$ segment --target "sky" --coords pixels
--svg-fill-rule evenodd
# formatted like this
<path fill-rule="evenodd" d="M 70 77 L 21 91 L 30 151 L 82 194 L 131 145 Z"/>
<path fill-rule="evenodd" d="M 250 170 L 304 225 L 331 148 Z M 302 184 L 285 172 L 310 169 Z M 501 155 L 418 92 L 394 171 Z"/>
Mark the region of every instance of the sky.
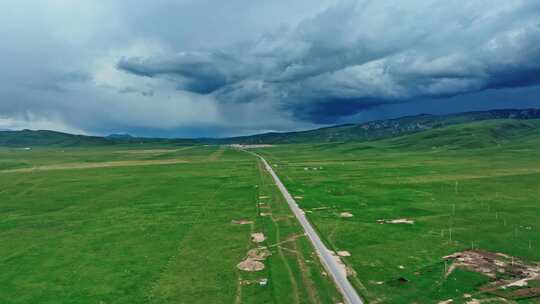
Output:
<path fill-rule="evenodd" d="M 3 15 L 0 19 L 0 130 L 45 129 L 81 134 L 100 135 L 123 133 L 140 136 L 179 137 L 219 137 L 252 134 L 264 132 L 302 130 L 331 125 L 427 113 L 438 114 L 487 109 L 540 107 L 540 1 L 522 0 L 480 0 L 458 1 L 423 0 L 262 0 L 258 1 L 240 0 L 153 0 L 2 0 L 0 6 Z"/>

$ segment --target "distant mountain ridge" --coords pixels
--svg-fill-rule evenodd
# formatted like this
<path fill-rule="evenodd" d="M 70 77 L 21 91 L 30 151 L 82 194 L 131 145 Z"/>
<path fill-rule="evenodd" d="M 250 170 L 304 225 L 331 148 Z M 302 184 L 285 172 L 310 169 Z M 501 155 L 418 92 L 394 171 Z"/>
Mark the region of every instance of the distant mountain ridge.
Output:
<path fill-rule="evenodd" d="M 389 138 L 452 125 L 477 121 L 500 119 L 536 119 L 540 118 L 540 109 L 532 109 L 506 109 L 468 112 L 443 115 L 422 114 L 392 119 L 379 120 L 356 124 L 347 124 L 306 131 L 280 133 L 276 132 L 260 134 L 249 136 L 235 137 L 218 140 L 220 143 L 264 144 L 292 143 L 315 142 L 328 142 L 361 141 Z"/>
<path fill-rule="evenodd" d="M 468 112 L 444 115 L 423 114 L 392 119 L 379 120 L 356 124 L 347 124 L 305 131 L 279 133 L 275 132 L 246 136 L 216 139 L 209 138 L 201 139 L 181 139 L 147 138 L 133 137 L 127 134 L 114 134 L 104 137 L 67 134 L 61 132 L 41 130 L 37 131 L 28 130 L 16 131 L 0 131 L 0 146 L 9 147 L 58 146 L 66 147 L 153 144 L 193 145 L 198 144 L 273 144 L 327 142 L 366 141 L 396 137 L 448 126 L 472 122 L 499 119 L 515 119 L 520 120 L 540 118 L 540 109 L 502 109 L 496 110 Z"/>
<path fill-rule="evenodd" d="M 130 139 L 135 138 L 129 134 L 125 133 L 121 133 L 123 134 L 111 134 L 107 136 L 106 137 L 106 138 L 119 139 Z"/>
<path fill-rule="evenodd" d="M 77 135 L 54 131 L 44 130 L 22 130 L 20 131 L 0 131 L 0 147 L 43 147 L 47 146 L 58 147 L 81 147 L 90 146 L 94 147 L 101 146 L 124 145 L 151 144 L 195 145 L 200 143 L 192 139 L 176 139 L 154 138 L 142 138 L 132 137 L 128 135 L 103 137 L 95 136 Z"/>

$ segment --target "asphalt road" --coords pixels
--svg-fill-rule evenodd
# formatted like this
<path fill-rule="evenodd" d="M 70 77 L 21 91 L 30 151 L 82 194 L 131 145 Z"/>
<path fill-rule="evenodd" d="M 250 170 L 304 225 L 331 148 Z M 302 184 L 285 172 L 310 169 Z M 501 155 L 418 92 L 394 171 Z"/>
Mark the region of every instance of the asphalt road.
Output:
<path fill-rule="evenodd" d="M 305 231 L 306 234 L 312 243 L 319 256 L 322 263 L 328 273 L 333 279 L 343 296 L 346 303 L 353 304 L 363 304 L 362 300 L 352 285 L 351 285 L 346 276 L 343 265 L 339 264 L 336 258 L 328 248 L 324 244 L 307 219 L 304 213 L 300 208 L 266 160 L 261 156 L 255 153 L 249 151 L 245 151 L 260 158 L 264 165 L 266 170 L 270 173 L 279 189 L 289 205 L 293 212 Z"/>

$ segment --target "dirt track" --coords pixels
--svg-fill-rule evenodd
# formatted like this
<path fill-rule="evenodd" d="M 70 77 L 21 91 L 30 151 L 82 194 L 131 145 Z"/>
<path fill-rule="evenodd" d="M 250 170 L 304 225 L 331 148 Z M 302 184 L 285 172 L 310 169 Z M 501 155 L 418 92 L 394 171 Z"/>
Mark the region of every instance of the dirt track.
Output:
<path fill-rule="evenodd" d="M 143 166 L 153 165 L 176 164 L 184 163 L 188 163 L 188 161 L 173 159 L 169 160 L 142 160 L 120 161 L 103 162 L 89 163 L 70 163 L 50 165 L 46 165 L 27 168 L 14 169 L 1 171 L 0 172 L 8 173 L 15 172 L 31 172 L 38 171 L 61 170 L 84 169 L 115 167 Z"/>

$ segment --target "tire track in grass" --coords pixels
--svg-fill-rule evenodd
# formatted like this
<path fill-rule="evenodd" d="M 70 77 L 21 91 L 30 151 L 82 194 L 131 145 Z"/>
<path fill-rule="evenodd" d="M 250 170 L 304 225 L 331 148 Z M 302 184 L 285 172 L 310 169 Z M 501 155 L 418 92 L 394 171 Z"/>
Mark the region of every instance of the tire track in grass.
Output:
<path fill-rule="evenodd" d="M 295 278 L 291 268 L 285 256 L 281 247 L 277 245 L 278 254 L 283 265 L 286 268 L 293 292 L 293 299 L 296 304 L 300 303 L 298 284 Z M 273 184 L 269 184 L 265 182 L 264 177 L 265 171 L 260 162 L 257 162 L 257 167 L 260 175 L 261 183 L 261 187 L 272 187 Z M 279 223 L 276 220 L 272 215 L 270 218 L 274 226 L 275 232 L 275 236 L 277 243 L 281 242 L 281 239 Z M 268 190 L 269 193 L 272 197 L 272 202 L 276 202 L 275 198 L 276 194 L 275 191 Z M 270 213 L 272 210 L 272 205 L 268 204 Z"/>
<path fill-rule="evenodd" d="M 241 304 L 242 302 L 242 286 L 243 278 L 241 273 L 242 272 L 237 270 L 237 288 L 235 297 L 234 302 L 236 304 Z M 250 225 L 250 236 L 255 230 L 255 224 L 256 218 Z M 251 247 L 251 238 L 249 238 L 247 243 L 246 244 L 245 251 L 247 252 Z M 258 212 L 259 208 L 258 203 L 258 198 L 256 197 L 254 199 L 256 206 L 255 210 L 256 209 Z M 259 175 L 260 179 L 258 183 L 259 188 L 262 184 L 261 175 L 260 177 Z M 255 192 L 255 197 L 256 195 L 257 197 L 257 192 Z"/>
<path fill-rule="evenodd" d="M 235 298 L 234 303 L 237 304 L 241 304 L 242 302 L 242 283 L 243 279 L 241 275 L 240 271 L 237 271 L 237 289 Z M 250 235 L 254 233 L 255 225 L 253 221 L 250 225 Z M 246 251 L 250 250 L 251 245 L 249 240 L 246 246 Z M 254 201 L 257 203 L 257 200 Z"/>
<path fill-rule="evenodd" d="M 179 242 L 176 251 L 174 255 L 170 257 L 165 266 L 158 276 L 154 282 L 150 284 L 151 286 L 150 290 L 147 295 L 147 299 L 149 303 L 153 303 L 156 298 L 156 289 L 160 286 L 159 282 L 171 267 L 178 258 L 182 249 L 182 242 L 185 238 L 185 235 Z M 208 203 L 212 202 L 224 186 L 231 182 L 226 182 L 228 183 L 223 183 L 213 191 L 213 192 L 206 201 L 206 204 L 201 204 L 202 208 L 201 212 L 199 213 L 193 221 L 193 223 L 197 223 L 200 219 L 203 214 L 206 214 Z M 193 229 L 192 225 L 189 230 Z M 186 234 L 186 235 L 190 232 L 187 232 Z"/>
<path fill-rule="evenodd" d="M 300 269 L 300 274 L 302 278 L 302 281 L 305 287 L 309 297 L 311 303 L 321 303 L 320 299 L 317 292 L 315 290 L 314 283 L 306 274 L 308 271 L 307 267 L 305 263 L 305 259 L 302 253 L 298 247 L 297 238 L 292 240 L 291 244 L 293 248 L 292 249 L 284 248 L 291 252 L 291 253 L 295 254 L 298 265 Z M 285 178 L 291 182 L 289 183 L 294 183 L 293 179 L 289 175 L 285 174 Z M 281 243 L 288 242 L 289 241 L 285 241 Z M 281 246 L 277 246 L 280 248 L 281 250 Z"/>
<path fill-rule="evenodd" d="M 225 147 L 224 146 L 220 146 L 218 150 L 210 154 L 208 158 L 208 161 L 217 161 L 222 156 L 225 151 Z"/>
<path fill-rule="evenodd" d="M 308 271 L 307 267 L 305 263 L 305 259 L 298 246 L 296 239 L 295 241 L 291 243 L 296 253 L 297 260 L 299 267 L 301 271 L 302 280 L 306 288 L 311 303 L 321 303 L 321 302 L 317 293 L 315 290 L 314 284 L 312 280 L 306 275 Z"/>
<path fill-rule="evenodd" d="M 282 262 L 287 270 L 289 278 L 291 282 L 292 288 L 294 292 L 293 293 L 294 303 L 300 303 L 298 285 L 291 268 L 285 256 L 281 247 L 282 246 L 277 246 L 278 253 L 280 257 Z M 276 239 L 279 243 L 281 241 L 280 234 L 279 225 L 275 220 L 273 217 L 271 219 L 273 223 L 276 230 Z"/>

